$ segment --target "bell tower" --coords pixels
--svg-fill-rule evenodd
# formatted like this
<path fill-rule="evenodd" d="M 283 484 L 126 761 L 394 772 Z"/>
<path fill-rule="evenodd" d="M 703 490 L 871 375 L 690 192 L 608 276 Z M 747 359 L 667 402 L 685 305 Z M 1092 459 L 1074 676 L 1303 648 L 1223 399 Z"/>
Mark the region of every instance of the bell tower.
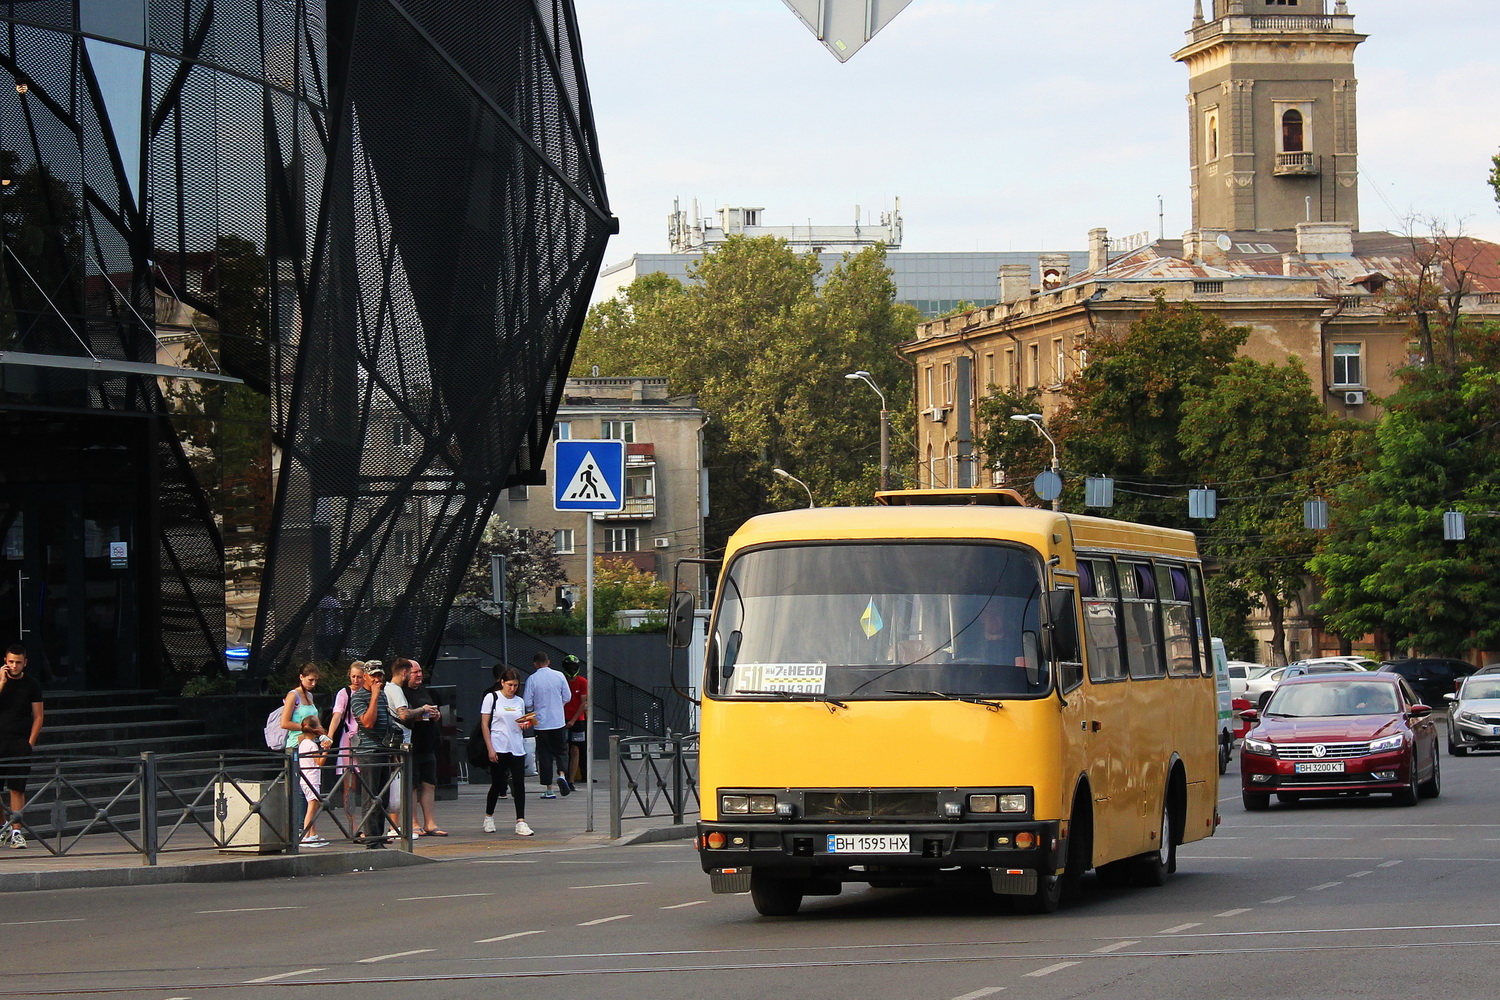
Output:
<path fill-rule="evenodd" d="M 1305 221 L 1350 223 L 1358 231 L 1358 192 L 1355 49 L 1367 37 L 1357 33 L 1346 0 L 1196 0 L 1187 44 L 1172 57 L 1187 66 L 1193 227 L 1235 231 L 1288 230 Z"/>

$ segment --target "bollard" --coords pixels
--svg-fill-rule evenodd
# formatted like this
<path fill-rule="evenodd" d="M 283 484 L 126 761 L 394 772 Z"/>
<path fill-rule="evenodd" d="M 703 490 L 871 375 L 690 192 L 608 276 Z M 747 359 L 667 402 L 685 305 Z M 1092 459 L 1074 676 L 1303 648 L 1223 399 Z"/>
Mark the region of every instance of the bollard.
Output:
<path fill-rule="evenodd" d="M 155 752 L 148 752 L 141 753 L 140 767 L 137 774 L 141 851 L 146 865 L 153 866 L 157 864 L 157 853 L 156 776 L 157 772 Z"/>
<path fill-rule="evenodd" d="M 685 792 L 682 741 L 681 737 L 674 737 L 672 741 L 674 780 L 673 818 L 674 824 L 683 824 Z"/>
<path fill-rule="evenodd" d="M 620 774 L 621 765 L 619 747 L 619 737 L 612 734 L 609 738 L 610 837 L 617 840 L 621 837 Z"/>
<path fill-rule="evenodd" d="M 400 836 L 403 848 L 408 853 L 413 853 L 411 795 L 412 791 L 412 757 L 409 744 L 403 744 L 400 754 L 401 793 L 399 806 Z"/>
<path fill-rule="evenodd" d="M 297 772 L 297 762 L 294 754 L 283 753 L 284 764 L 286 807 L 286 852 L 293 855 L 299 854 L 301 836 L 302 814 L 297 808 L 300 801 L 298 784 L 300 777 Z"/>

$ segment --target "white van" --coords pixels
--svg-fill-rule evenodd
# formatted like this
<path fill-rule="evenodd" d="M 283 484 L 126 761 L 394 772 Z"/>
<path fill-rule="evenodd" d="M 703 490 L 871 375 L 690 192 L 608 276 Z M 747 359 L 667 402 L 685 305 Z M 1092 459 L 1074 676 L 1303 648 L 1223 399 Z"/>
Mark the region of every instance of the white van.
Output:
<path fill-rule="evenodd" d="M 1225 644 L 1221 638 L 1211 638 L 1217 693 L 1217 716 L 1219 751 L 1219 774 L 1225 774 L 1232 756 L 1235 740 L 1234 730 L 1236 723 L 1232 705 L 1234 696 Z"/>

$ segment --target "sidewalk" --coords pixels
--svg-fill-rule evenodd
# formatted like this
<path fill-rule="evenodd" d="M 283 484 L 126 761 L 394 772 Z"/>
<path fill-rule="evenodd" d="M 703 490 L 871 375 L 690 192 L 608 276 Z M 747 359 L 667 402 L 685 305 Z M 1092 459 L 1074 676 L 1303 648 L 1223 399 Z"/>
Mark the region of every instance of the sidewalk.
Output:
<path fill-rule="evenodd" d="M 580 850 L 647 842 L 692 838 L 697 814 L 686 815 L 682 825 L 673 824 L 671 815 L 623 820 L 621 839 L 609 839 L 609 786 L 602 780 L 594 784 L 594 830 L 587 832 L 587 795 L 582 785 L 570 796 L 541 801 L 541 789 L 531 777 L 527 785 L 526 816 L 536 835 L 522 838 L 514 833 L 514 805 L 510 799 L 500 799 L 495 811 L 496 834 L 481 833 L 486 785 L 459 785 L 457 800 L 439 801 L 435 807 L 440 826 L 449 837 L 418 837 L 411 854 L 397 848 L 367 849 L 339 841 L 328 847 L 302 850 L 296 855 L 256 855 L 214 850 L 196 828 L 198 848 L 185 827 L 159 854 L 156 866 L 150 866 L 117 834 L 92 835 L 65 856 L 54 856 L 34 840 L 24 852 L 0 847 L 0 892 L 176 883 L 216 882 L 312 875 L 394 868 L 445 861 L 543 851 Z M 338 832 L 332 823 L 321 819 L 316 826 L 325 837 Z"/>

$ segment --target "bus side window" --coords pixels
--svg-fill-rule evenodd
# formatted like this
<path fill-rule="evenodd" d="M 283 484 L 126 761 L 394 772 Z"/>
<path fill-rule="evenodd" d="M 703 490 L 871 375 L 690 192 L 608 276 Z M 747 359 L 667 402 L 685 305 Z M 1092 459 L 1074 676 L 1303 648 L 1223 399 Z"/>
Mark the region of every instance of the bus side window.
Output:
<path fill-rule="evenodd" d="M 1122 679 L 1125 675 L 1119 636 L 1119 602 L 1113 563 L 1108 558 L 1079 561 L 1080 586 L 1079 591 L 1084 613 L 1086 659 L 1090 681 L 1108 681 Z"/>

